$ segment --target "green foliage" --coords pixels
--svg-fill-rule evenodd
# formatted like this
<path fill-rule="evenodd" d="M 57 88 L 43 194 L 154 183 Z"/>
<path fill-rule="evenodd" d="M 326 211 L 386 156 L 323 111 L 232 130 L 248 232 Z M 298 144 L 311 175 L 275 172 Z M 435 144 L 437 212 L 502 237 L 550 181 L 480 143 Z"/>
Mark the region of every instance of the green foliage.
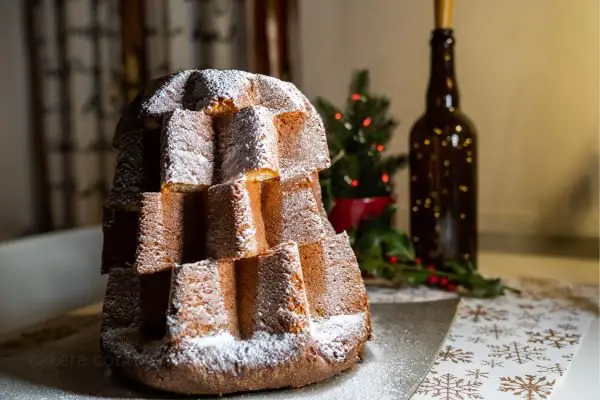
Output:
<path fill-rule="evenodd" d="M 412 243 L 407 235 L 391 226 L 391 222 L 395 209 L 390 206 L 380 217 L 367 220 L 362 223 L 359 228 L 352 231 L 350 235 L 352 245 L 362 270 L 375 277 L 385 279 L 399 284 L 414 285 L 430 283 L 431 277 L 435 277 L 438 282 L 445 277 L 448 282 L 446 288 L 455 287 L 462 295 L 483 298 L 497 297 L 508 291 L 519 293 L 516 289 L 506 286 L 498 279 L 485 278 L 478 273 L 470 262 L 462 261 L 449 261 L 436 270 L 425 268 L 415 256 L 415 251 Z"/>
<path fill-rule="evenodd" d="M 323 187 L 327 186 L 327 195 L 332 195 L 331 199 L 327 198 L 326 203 L 332 206 L 332 198 L 356 198 L 388 196 L 393 192 L 393 177 L 399 168 L 407 165 L 407 155 L 392 155 L 384 156 L 383 152 L 390 141 L 393 129 L 397 126 L 397 121 L 387 116 L 390 104 L 388 97 L 372 95 L 369 91 L 369 75 L 367 70 L 361 70 L 354 73 L 345 110 L 341 110 L 323 98 L 317 98 L 316 105 L 325 125 L 332 164 L 331 168 L 322 172 L 320 177 Z"/>

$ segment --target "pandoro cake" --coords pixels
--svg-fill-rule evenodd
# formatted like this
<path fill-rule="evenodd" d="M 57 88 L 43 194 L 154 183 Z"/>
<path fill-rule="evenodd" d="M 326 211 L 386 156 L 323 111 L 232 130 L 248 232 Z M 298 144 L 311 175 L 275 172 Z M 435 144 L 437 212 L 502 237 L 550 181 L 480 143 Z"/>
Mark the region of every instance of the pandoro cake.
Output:
<path fill-rule="evenodd" d="M 318 172 L 331 165 L 322 121 L 313 106 L 294 85 L 271 77 L 233 70 L 189 70 L 153 80 L 127 108 L 117 126 L 113 143 L 119 153 L 113 187 L 104 208 L 102 273 L 108 274 L 101 332 L 102 354 L 113 371 L 153 388 L 184 394 L 217 394 L 287 387 L 297 387 L 323 380 L 357 364 L 363 345 L 371 336 L 369 305 L 358 265 L 346 233 L 336 234 L 328 221 L 321 199 Z"/>

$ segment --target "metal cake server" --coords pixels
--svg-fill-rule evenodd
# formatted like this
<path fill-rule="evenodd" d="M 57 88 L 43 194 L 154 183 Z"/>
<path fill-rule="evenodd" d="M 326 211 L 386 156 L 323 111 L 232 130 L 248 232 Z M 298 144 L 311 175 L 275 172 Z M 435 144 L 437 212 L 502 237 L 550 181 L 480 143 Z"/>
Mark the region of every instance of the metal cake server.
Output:
<path fill-rule="evenodd" d="M 286 389 L 231 395 L 226 398 L 271 399 L 409 399 L 431 367 L 452 323 L 459 302 L 458 298 L 429 302 L 388 304 L 372 304 L 371 309 L 375 339 L 365 346 L 363 361 L 351 370 L 323 382 L 296 389 Z M 116 378 L 104 367 L 99 351 L 99 328 L 95 327 L 59 341 L 4 360 L 0 360 L 0 398 L 19 400 L 42 398 L 95 399 L 147 399 L 174 398 L 173 395 L 156 392 Z"/>

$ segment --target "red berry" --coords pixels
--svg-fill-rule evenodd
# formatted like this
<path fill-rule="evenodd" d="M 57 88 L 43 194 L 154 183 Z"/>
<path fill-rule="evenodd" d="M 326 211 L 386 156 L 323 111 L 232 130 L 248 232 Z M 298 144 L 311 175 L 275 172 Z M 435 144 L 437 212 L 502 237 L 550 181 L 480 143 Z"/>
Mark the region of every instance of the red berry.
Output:
<path fill-rule="evenodd" d="M 448 285 L 448 278 L 444 277 L 441 277 L 440 282 L 440 286 L 443 286 L 441 287 Z"/>
<path fill-rule="evenodd" d="M 388 259 L 389 263 L 396 264 L 398 262 L 398 258 L 395 256 L 392 256 L 388 257 Z"/>
<path fill-rule="evenodd" d="M 455 292 L 457 288 L 456 284 L 450 283 L 446 286 L 446 290 L 451 292 Z"/>
<path fill-rule="evenodd" d="M 432 275 L 428 277 L 427 282 L 430 285 L 436 285 L 438 282 L 438 277 L 434 275 Z"/>
<path fill-rule="evenodd" d="M 420 258 L 415 258 L 415 263 L 418 265 L 422 264 L 422 259 Z"/>

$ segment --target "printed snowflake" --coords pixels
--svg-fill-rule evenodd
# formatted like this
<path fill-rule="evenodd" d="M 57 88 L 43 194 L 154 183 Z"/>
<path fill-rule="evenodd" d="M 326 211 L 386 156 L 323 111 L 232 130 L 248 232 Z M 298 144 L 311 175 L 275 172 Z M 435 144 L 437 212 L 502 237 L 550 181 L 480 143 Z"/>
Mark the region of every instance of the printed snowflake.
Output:
<path fill-rule="evenodd" d="M 536 377 L 532 375 L 525 375 L 525 377 L 500 377 L 500 391 L 509 393 L 527 400 L 546 399 L 551 395 L 553 386 L 556 380 L 548 381 L 547 382 L 545 377 Z"/>
<path fill-rule="evenodd" d="M 459 334 L 449 333 L 447 337 L 447 340 L 451 342 L 455 342 L 459 339 L 464 337 L 464 335 Z"/>
<path fill-rule="evenodd" d="M 548 329 L 541 332 L 535 332 L 529 331 L 525 333 L 529 336 L 528 343 L 534 343 L 545 344 L 558 349 L 564 348 L 564 347 L 578 343 L 582 335 L 577 334 L 573 334 L 557 331 L 553 329 Z"/>
<path fill-rule="evenodd" d="M 559 328 L 565 331 L 576 330 L 577 328 L 577 327 L 569 323 L 565 323 L 563 324 L 559 324 L 558 327 Z"/>
<path fill-rule="evenodd" d="M 540 322 L 541 320 L 545 319 L 545 314 L 543 313 L 535 313 L 525 310 L 522 313 L 517 316 L 518 320 L 522 322 L 526 322 L 528 321 L 535 322 L 536 324 Z"/>
<path fill-rule="evenodd" d="M 557 374 L 562 377 L 565 372 L 565 369 L 559 363 L 555 363 L 555 364 L 545 366 L 543 365 L 535 365 L 539 368 L 537 372 L 545 374 Z"/>
<path fill-rule="evenodd" d="M 427 378 L 420 385 L 416 393 L 427 395 L 428 398 L 446 400 L 475 400 L 484 399 L 484 397 L 480 394 L 479 389 L 482 384 L 480 381 L 466 381 L 463 379 L 449 373 L 445 373 L 439 377 Z"/>
<path fill-rule="evenodd" d="M 490 358 L 492 359 L 482 361 L 481 364 L 481 365 L 486 366 L 488 366 L 493 369 L 496 368 L 503 368 L 504 366 L 504 361 L 499 360 L 494 358 Z"/>
<path fill-rule="evenodd" d="M 480 336 L 470 336 L 467 340 L 472 343 L 476 343 L 474 344 L 481 343 L 486 343 L 487 341 L 488 340 L 484 337 Z"/>
<path fill-rule="evenodd" d="M 543 361 L 547 360 L 545 353 L 545 349 L 520 344 L 516 342 L 513 342 L 507 345 L 487 345 L 491 350 L 490 357 L 495 358 L 502 358 L 505 360 L 513 361 L 519 364 L 524 364 L 531 361 Z"/>
<path fill-rule="evenodd" d="M 510 327 L 503 326 L 498 326 L 498 324 L 491 325 L 478 326 L 476 329 L 476 334 L 488 336 L 493 336 L 498 341 L 501 337 L 515 335 L 515 329 Z"/>
<path fill-rule="evenodd" d="M 570 354 L 566 354 L 562 355 L 562 359 L 563 358 L 568 361 L 570 362 L 573 361 L 574 355 L 573 353 L 568 353 Z"/>
<path fill-rule="evenodd" d="M 439 353 L 437 359 L 435 363 L 437 365 L 441 362 L 445 361 L 449 361 L 456 364 L 461 363 L 471 363 L 473 355 L 473 352 L 463 350 L 449 345 L 442 349 Z"/>
<path fill-rule="evenodd" d="M 460 318 L 468 320 L 475 323 L 483 321 L 496 321 L 507 320 L 507 310 L 490 307 L 484 307 L 480 304 L 474 305 L 476 306 L 464 305 L 461 310 Z"/>
<path fill-rule="evenodd" d="M 480 369 L 474 369 L 472 370 L 466 370 L 466 374 L 465 376 L 469 377 L 477 381 L 489 378 L 490 374 L 489 372 L 485 372 Z"/>
<path fill-rule="evenodd" d="M 579 304 L 578 301 L 566 300 L 552 300 L 548 310 L 550 313 L 563 312 L 573 316 L 577 316 L 580 314 L 579 310 L 583 305 Z"/>

